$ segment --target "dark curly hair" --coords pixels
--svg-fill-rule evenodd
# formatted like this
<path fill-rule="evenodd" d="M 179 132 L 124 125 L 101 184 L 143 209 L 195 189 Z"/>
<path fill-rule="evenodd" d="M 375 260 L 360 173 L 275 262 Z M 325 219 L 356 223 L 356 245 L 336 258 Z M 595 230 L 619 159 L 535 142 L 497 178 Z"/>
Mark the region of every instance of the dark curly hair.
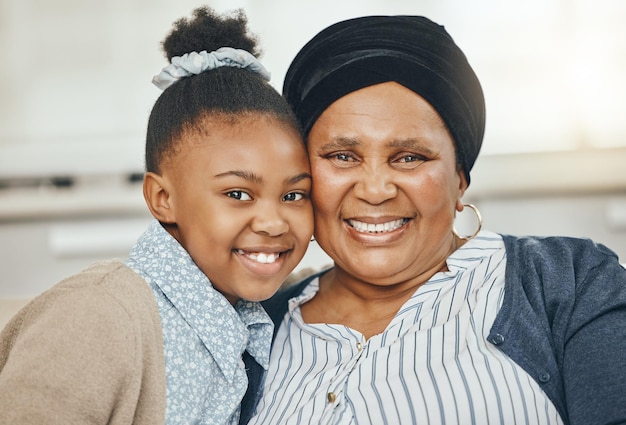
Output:
<path fill-rule="evenodd" d="M 146 172 L 158 172 L 162 160 L 175 151 L 177 142 L 185 130 L 194 129 L 211 117 L 236 123 L 237 118 L 257 114 L 272 117 L 301 136 L 301 131 L 293 113 L 283 97 L 267 82 L 261 76 L 246 69 L 227 67 L 219 68 L 181 79 L 165 89 L 153 106 L 148 122 L 146 140 L 145 158 Z M 194 9 L 192 19 L 181 18 L 173 24 L 173 28 L 161 44 L 167 60 L 190 52 L 213 51 L 223 47 L 229 47 L 246 50 L 258 58 L 260 54 L 256 37 L 248 33 L 246 15 L 240 8 L 227 15 L 220 16 L 207 6 Z"/>

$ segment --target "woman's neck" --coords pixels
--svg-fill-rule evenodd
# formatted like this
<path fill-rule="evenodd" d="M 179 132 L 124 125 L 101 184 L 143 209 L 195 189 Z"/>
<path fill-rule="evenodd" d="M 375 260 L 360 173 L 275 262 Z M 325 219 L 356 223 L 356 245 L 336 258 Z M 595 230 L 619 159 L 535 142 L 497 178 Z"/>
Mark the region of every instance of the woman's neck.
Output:
<path fill-rule="evenodd" d="M 419 287 L 437 272 L 447 270 L 445 260 L 424 273 L 409 280 L 395 283 L 383 282 L 369 282 L 354 276 L 337 266 L 320 277 L 319 290 L 315 297 L 301 307 L 303 320 L 308 323 L 318 323 L 339 324 L 347 326 L 363 334 L 366 339 L 383 332 L 396 315 L 400 308 L 406 303 Z"/>
<path fill-rule="evenodd" d="M 301 306 L 303 320 L 307 323 L 341 324 L 362 333 L 367 339 L 384 331 L 402 306 L 408 301 L 418 288 L 429 280 L 435 273 L 448 271 L 447 264 L 447 258 L 467 241 L 454 236 L 449 247 L 437 259 L 427 267 L 404 270 L 405 276 L 393 275 L 378 279 L 374 279 L 350 272 L 336 263 L 334 268 L 320 276 L 319 291 L 312 299 Z"/>

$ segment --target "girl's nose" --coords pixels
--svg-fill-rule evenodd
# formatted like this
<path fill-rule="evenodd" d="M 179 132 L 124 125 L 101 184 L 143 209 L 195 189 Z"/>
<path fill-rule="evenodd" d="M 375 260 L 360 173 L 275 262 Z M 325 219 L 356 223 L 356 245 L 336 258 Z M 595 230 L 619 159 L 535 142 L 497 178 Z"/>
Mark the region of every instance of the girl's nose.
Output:
<path fill-rule="evenodd" d="M 255 211 L 256 215 L 252 221 L 252 230 L 257 233 L 262 233 L 271 236 L 278 236 L 285 233 L 289 230 L 289 226 L 287 222 L 280 212 L 280 205 L 260 204 L 258 209 Z"/>

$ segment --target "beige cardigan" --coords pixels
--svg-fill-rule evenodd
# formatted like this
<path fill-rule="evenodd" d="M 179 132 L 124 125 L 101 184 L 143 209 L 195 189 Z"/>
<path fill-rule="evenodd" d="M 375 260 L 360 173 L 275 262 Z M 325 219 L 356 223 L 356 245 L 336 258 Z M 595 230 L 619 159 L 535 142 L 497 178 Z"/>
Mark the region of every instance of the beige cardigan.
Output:
<path fill-rule="evenodd" d="M 165 371 L 162 330 L 157 305 L 151 290 L 144 280 L 118 260 L 95 264 L 78 274 L 64 280 L 34 299 L 15 315 L 0 334 L 0 424 L 63 424 L 160 425 L 165 421 Z"/>

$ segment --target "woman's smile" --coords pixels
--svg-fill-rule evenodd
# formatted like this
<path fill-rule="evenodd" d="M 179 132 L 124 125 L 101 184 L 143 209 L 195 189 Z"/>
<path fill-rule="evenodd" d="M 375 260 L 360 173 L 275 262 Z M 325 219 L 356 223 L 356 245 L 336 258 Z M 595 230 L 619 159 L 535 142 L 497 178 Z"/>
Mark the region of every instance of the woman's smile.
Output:
<path fill-rule="evenodd" d="M 386 233 L 394 231 L 398 229 L 408 222 L 410 220 L 407 218 L 403 218 L 399 219 L 393 220 L 380 223 L 369 223 L 362 221 L 351 219 L 347 220 L 347 223 L 357 231 L 364 233 Z"/>

